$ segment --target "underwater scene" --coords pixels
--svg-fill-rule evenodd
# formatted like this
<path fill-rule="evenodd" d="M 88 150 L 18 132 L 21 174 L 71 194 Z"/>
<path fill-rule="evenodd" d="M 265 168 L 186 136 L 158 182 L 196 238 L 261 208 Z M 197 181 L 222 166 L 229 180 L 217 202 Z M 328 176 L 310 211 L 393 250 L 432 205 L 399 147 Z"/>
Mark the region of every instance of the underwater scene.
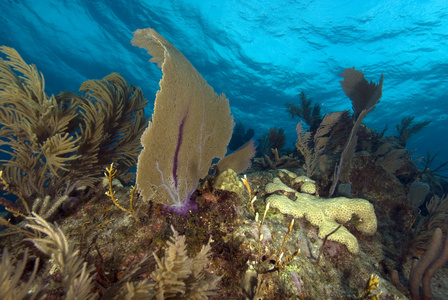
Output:
<path fill-rule="evenodd" d="M 445 0 L 427 1 L 236 0 L 222 1 L 188 0 L 116 0 L 110 1 L 0 0 L 0 300 L 41 299 L 232 299 L 395 299 L 448 299 L 448 4 Z"/>

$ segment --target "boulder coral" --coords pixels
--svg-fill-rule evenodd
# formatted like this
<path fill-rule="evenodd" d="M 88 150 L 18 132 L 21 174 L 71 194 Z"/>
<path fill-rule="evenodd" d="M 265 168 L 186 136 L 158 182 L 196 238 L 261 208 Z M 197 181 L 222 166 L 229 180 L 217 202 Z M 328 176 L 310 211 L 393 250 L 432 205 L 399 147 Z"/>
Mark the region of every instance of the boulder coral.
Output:
<path fill-rule="evenodd" d="M 296 218 L 304 218 L 313 225 L 319 228 L 318 236 L 323 239 L 341 224 L 342 226 L 335 232 L 328 237 L 328 239 L 345 245 L 350 252 L 355 254 L 359 252 L 359 247 L 357 239 L 343 224 L 352 221 L 358 231 L 368 235 L 372 235 L 376 232 L 377 226 L 377 221 L 373 206 L 369 201 L 363 199 L 338 197 L 336 198 L 327 199 L 305 193 L 301 193 L 283 183 L 277 176 L 272 182 L 267 184 L 265 188 L 266 193 L 273 193 L 266 200 L 272 208 L 277 208 L 281 213 L 291 215 Z M 291 200 L 286 194 L 294 195 L 295 200 Z"/>

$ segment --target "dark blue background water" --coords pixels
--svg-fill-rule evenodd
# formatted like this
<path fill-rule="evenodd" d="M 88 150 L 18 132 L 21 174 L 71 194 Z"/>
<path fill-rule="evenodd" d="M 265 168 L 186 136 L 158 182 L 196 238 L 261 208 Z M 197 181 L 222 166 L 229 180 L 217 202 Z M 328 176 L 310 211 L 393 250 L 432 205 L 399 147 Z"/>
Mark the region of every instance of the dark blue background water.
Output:
<path fill-rule="evenodd" d="M 63 90 L 76 91 L 84 80 L 101 78 L 114 71 L 121 73 L 127 81 L 142 88 L 150 103 L 148 110 L 150 115 L 161 74 L 154 64 L 148 63 L 149 56 L 142 50 L 131 46 L 132 32 L 139 28 L 152 27 L 184 53 L 217 93 L 224 92 L 230 100 L 233 114 L 247 126 L 255 127 L 256 139 L 272 127 L 283 128 L 287 135 L 287 147 L 294 148 L 296 120 L 291 119 L 285 111 L 284 103 L 297 101 L 301 88 L 321 106 L 324 113 L 352 108 L 351 104 L 338 83 L 342 69 L 354 66 L 363 71 L 368 80 L 378 81 L 382 72 L 384 76 L 383 97 L 375 110 L 363 122 L 379 131 L 389 124 L 387 135 L 397 135 L 395 127 L 405 115 L 416 116 L 415 121 L 433 120 L 431 124 L 408 141 L 408 150 L 418 149 L 413 158 L 425 156 L 427 151 L 440 153 L 434 165 L 448 160 L 448 120 L 448 4 L 446 0 L 432 1 L 336 1 L 330 0 L 310 1 L 252 1 L 197 1 L 189 0 L 157 1 L 117 0 L 23 1 L 1 0 L 0 21 L 0 44 L 16 48 L 28 63 L 34 63 L 45 76 L 47 94 L 57 93 Z"/>

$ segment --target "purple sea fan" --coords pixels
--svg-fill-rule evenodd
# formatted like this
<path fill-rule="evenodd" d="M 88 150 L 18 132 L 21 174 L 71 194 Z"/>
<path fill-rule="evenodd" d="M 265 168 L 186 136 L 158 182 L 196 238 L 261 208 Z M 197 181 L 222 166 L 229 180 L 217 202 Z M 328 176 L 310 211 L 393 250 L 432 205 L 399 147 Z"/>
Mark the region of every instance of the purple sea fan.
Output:
<path fill-rule="evenodd" d="M 192 209 L 196 208 L 194 201 L 191 197 L 200 179 L 206 176 L 214 158 L 223 158 L 227 150 L 227 145 L 230 140 L 234 123 L 230 111 L 229 102 L 224 95 L 218 96 L 186 58 L 172 45 L 152 29 L 143 29 L 135 32 L 132 44 L 146 49 L 153 58 L 149 61 L 156 63 L 162 69 L 163 77 L 159 84 L 161 89 L 157 92 L 152 120 L 143 134 L 141 140 L 143 148 L 138 159 L 136 184 L 140 194 L 144 199 L 162 204 L 168 207 L 173 211 L 185 215 Z"/>

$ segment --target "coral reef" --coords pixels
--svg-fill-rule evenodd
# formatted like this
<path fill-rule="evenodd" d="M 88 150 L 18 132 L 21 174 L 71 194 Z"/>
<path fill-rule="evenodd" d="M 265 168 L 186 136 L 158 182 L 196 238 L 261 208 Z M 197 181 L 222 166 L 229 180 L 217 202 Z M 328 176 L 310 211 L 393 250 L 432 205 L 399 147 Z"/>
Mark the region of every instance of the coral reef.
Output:
<path fill-rule="evenodd" d="M 384 137 L 361 123 L 363 117 L 374 108 L 381 95 L 382 78 L 378 85 L 366 81 L 361 72 L 351 69 L 344 70 L 342 87 L 353 103 L 354 121 L 347 111 L 326 114 L 305 134 L 301 124 L 297 126 L 299 152 L 273 150 L 267 133 L 263 139 L 264 158 L 256 158 L 256 167 L 269 170 L 261 172 L 249 167 L 255 148 L 252 140 L 218 162 L 214 171 L 214 157 L 223 158 L 233 125 L 227 98 L 217 96 L 180 52 L 151 29 L 137 31 L 133 43 L 146 48 L 163 72 L 153 118 L 142 140 L 145 149 L 139 159 L 138 180 L 147 194 L 143 200 L 124 178 L 131 177 L 129 167 L 134 166 L 139 149 L 138 136 L 146 126 L 141 109 L 145 102 L 140 90 L 129 85 L 117 74 L 86 82 L 81 86 L 82 96 L 67 92 L 50 97 L 43 93 L 43 79 L 34 66 L 25 64 L 12 49 L 7 61 L 0 61 L 0 97 L 6 104 L 0 107 L 0 117 L 5 117 L 5 125 L 0 128 L 0 141 L 11 147 L 10 156 L 30 155 L 14 139 L 30 146 L 32 138 L 38 139 L 36 175 L 45 167 L 47 174 L 57 174 L 72 181 L 82 174 L 95 183 L 86 193 L 64 186 L 62 192 L 52 192 L 53 186 L 36 187 L 34 194 L 25 199 L 32 204 L 25 210 L 40 214 L 23 219 L 15 204 L 0 197 L 0 201 L 10 212 L 0 225 L 9 227 L 0 232 L 0 247 L 4 247 L 0 267 L 0 297 L 7 299 L 98 299 L 285 299 L 401 299 L 421 297 L 419 287 L 422 280 L 424 297 L 435 295 L 447 287 L 447 269 L 442 267 L 448 255 L 447 223 L 448 199 L 440 193 L 448 185 L 428 169 L 434 158 L 428 155 L 425 169 L 419 170 L 397 137 Z M 12 162 L 6 160 L 0 171 L 0 188 L 20 195 L 22 187 L 11 179 Z M 325 198 L 331 188 L 333 168 L 339 159 L 343 184 L 336 184 L 345 197 Z M 54 152 L 51 143 L 59 139 L 70 151 Z M 310 99 L 303 93 L 302 105 L 307 105 L 307 115 L 313 115 Z M 181 216 L 166 207 L 177 204 L 184 209 Z M 54 214 L 58 207 L 71 207 L 69 214 Z M 19 171 L 25 183 L 36 174 Z M 236 136 L 240 142 L 246 133 L 240 127 Z M 12 89 L 17 98 L 2 97 Z M 11 120 L 22 121 L 14 132 Z M 41 180 L 49 184 L 61 184 L 46 177 Z M 59 224 L 52 224 L 46 219 L 52 216 Z M 33 119 L 20 114 L 26 109 Z M 419 262 L 411 266 L 414 257 L 420 257 Z M 48 123 L 46 128 L 35 115 Z M 73 186 L 83 183 L 82 176 Z M 281 130 L 270 130 L 275 136 Z M 403 286 L 403 278 L 411 278 Z M 105 178 L 99 177 L 105 168 Z"/>
<path fill-rule="evenodd" d="M 172 45 L 152 29 L 145 29 L 135 31 L 132 44 L 139 47 L 145 48 L 152 57 L 151 62 L 155 62 L 162 69 L 163 75 L 160 85 L 160 90 L 156 96 L 154 112 L 152 116 L 152 120 L 142 136 L 141 141 L 143 148 L 138 159 L 136 180 L 139 193 L 144 199 L 174 207 L 179 213 L 187 214 L 191 207 L 190 199 L 198 184 L 200 179 L 206 176 L 214 158 L 223 158 L 226 153 L 234 125 L 233 118 L 230 114 L 229 102 L 224 95 L 218 96 L 186 58 Z"/>
<path fill-rule="evenodd" d="M 166 241 L 171 238 L 170 224 L 181 234 L 187 236 L 186 250 L 189 258 L 194 258 L 211 236 L 209 263 L 204 269 L 222 278 L 218 284 L 219 294 L 209 299 L 244 299 L 244 292 L 240 282 L 247 272 L 256 269 L 259 262 L 261 271 L 272 270 L 293 217 L 280 213 L 271 207 L 268 211 L 262 229 L 261 256 L 257 255 L 259 235 L 249 201 L 242 202 L 236 194 L 219 190 L 208 191 L 205 185 L 194 194 L 200 209 L 184 217 L 162 210 L 161 205 L 155 204 L 148 206 L 140 202 L 133 216 L 117 209 L 111 209 L 111 200 L 103 193 L 108 189 L 98 186 L 94 195 L 89 201 L 83 201 L 74 214 L 61 220 L 59 227 L 63 230 L 69 242 L 77 245 L 81 255 L 89 265 L 95 265 L 95 273 L 90 273 L 106 298 L 123 297 L 128 293 L 146 293 L 151 282 L 151 273 L 155 268 L 155 261 L 149 253 L 154 253 L 161 258 L 166 248 Z M 384 228 L 372 238 L 366 236 L 359 240 L 359 253 L 352 256 L 343 245 L 330 241 L 323 244 L 317 229 L 304 219 L 296 219 L 282 251 L 288 258 L 300 248 L 300 254 L 279 272 L 258 273 L 259 285 L 256 295 L 268 299 L 356 299 L 364 290 L 371 273 L 379 274 L 379 291 L 385 299 L 393 299 L 393 295 L 406 299 L 389 281 L 386 272 L 381 271 L 384 258 L 383 250 Z M 253 204 L 262 219 L 266 204 L 265 187 L 277 172 L 248 172 L 247 178 L 257 199 Z M 58 273 L 49 274 L 52 263 L 41 259 L 43 263 L 39 269 L 37 278 L 58 280 Z M 129 187 L 121 187 L 114 182 L 115 197 L 119 200 L 129 198 Z M 12 247 L 10 254 L 20 258 L 20 247 Z M 297 178 L 290 178 L 287 171 L 282 171 L 283 180 L 293 181 Z M 19 235 L 11 236 L 12 246 L 20 242 Z M 28 268 L 20 282 L 25 282 L 32 270 Z M 347 227 L 352 233 L 356 224 L 348 223 Z M 8 247 L 8 239 L 1 239 L 2 245 Z M 393 188 L 386 186 L 384 193 L 391 193 Z M 319 263 L 315 259 L 323 249 Z M 138 265 L 145 256 L 147 260 L 142 262 L 145 266 Z M 66 293 L 59 290 L 59 299 Z M 306 178 L 296 179 L 302 182 Z M 135 274 L 131 279 L 128 274 Z"/>

